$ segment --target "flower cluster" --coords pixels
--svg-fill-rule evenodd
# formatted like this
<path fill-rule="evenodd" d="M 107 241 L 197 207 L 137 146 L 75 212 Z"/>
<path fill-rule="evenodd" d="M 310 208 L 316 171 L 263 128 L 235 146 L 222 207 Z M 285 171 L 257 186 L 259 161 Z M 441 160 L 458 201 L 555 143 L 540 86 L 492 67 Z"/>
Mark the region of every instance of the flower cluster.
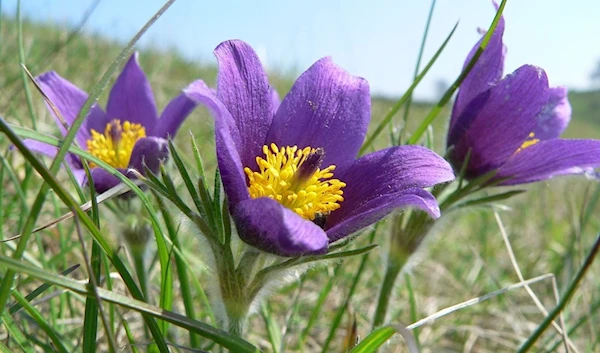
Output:
<path fill-rule="evenodd" d="M 356 158 L 366 134 L 371 112 L 369 87 L 366 80 L 351 75 L 326 58 L 319 60 L 300 76 L 280 104 L 274 101 L 271 87 L 257 55 L 249 45 L 241 41 L 233 40 L 222 43 L 215 51 L 219 66 L 216 97 L 206 85 L 193 91 L 192 98 L 210 107 L 214 113 L 217 156 L 223 184 L 240 238 L 249 244 L 269 253 L 285 256 L 325 253 L 330 243 L 345 237 L 377 221 L 398 207 L 417 207 L 436 217 L 440 215 L 436 199 L 424 188 L 452 180 L 454 176 L 450 165 L 434 152 L 419 146 L 392 147 Z"/>
<path fill-rule="evenodd" d="M 600 140 L 568 140 L 559 138 L 568 125 L 571 116 L 566 87 L 549 87 L 546 73 L 539 67 L 524 65 L 502 79 L 506 49 L 502 41 L 505 23 L 502 17 L 488 45 L 488 46 L 462 84 L 453 107 L 447 139 L 451 162 L 459 171 L 467 161 L 465 178 L 471 179 L 496 170 L 494 179 L 504 186 L 538 181 L 559 175 L 580 173 L 600 165 Z M 480 46 L 481 40 L 473 48 L 467 58 L 465 67 Z"/>
<path fill-rule="evenodd" d="M 167 138 L 175 134 L 184 120 L 197 105 L 189 96 L 190 86 L 168 104 L 159 119 L 153 93 L 147 78 L 139 65 L 137 52 L 130 58 L 113 86 L 109 96 L 106 112 L 96 104 L 93 105 L 82 126 L 77 132 L 76 141 L 79 146 L 101 160 L 125 174 L 128 168 L 143 170 L 143 163 L 156 173 L 161 162 L 168 157 Z M 66 135 L 68 126 L 74 121 L 87 99 L 86 93 L 53 71 L 38 76 L 36 80 L 48 98 L 56 107 L 61 116 L 59 117 L 50 109 L 62 134 Z M 92 178 L 97 192 L 101 193 L 117 185 L 120 180 L 107 171 L 90 163 Z M 73 154 L 69 154 L 66 159 L 79 185 L 85 185 L 87 180 L 81 159 Z M 32 150 L 53 157 L 57 151 L 56 147 L 33 140 L 25 140 L 26 145 Z"/>

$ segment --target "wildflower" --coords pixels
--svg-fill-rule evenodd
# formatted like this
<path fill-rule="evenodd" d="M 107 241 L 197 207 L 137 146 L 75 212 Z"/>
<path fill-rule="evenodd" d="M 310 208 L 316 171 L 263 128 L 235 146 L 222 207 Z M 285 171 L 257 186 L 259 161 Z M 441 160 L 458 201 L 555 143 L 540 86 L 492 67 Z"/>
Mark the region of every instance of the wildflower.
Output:
<path fill-rule="evenodd" d="M 494 181 L 504 185 L 522 184 L 550 178 L 559 175 L 580 173 L 600 165 L 600 140 L 568 140 L 559 138 L 569 123 L 571 111 L 566 88 L 562 87 L 549 88 L 545 72 L 537 67 L 526 64 L 502 79 L 505 51 L 502 39 L 505 24 L 502 17 L 486 49 L 460 87 L 453 109 L 447 140 L 451 162 L 458 171 L 470 153 L 465 178 L 472 179 L 495 170 Z M 469 62 L 480 44 L 481 39 L 471 51 L 465 62 Z"/>
<path fill-rule="evenodd" d="M 189 86 L 168 104 L 159 119 L 153 93 L 146 76 L 140 67 L 136 52 L 126 64 L 111 90 L 105 112 L 95 103 L 76 135 L 76 142 L 82 148 L 123 173 L 129 168 L 141 169 L 144 162 L 152 171 L 157 171 L 161 162 L 168 157 L 167 140 L 168 136 L 174 136 L 183 121 L 198 104 L 189 98 Z M 86 93 L 53 71 L 39 75 L 36 80 L 44 92 L 56 107 L 67 125 L 71 125 L 87 99 Z M 120 183 L 117 177 L 91 163 L 91 175 L 97 192 L 101 193 Z M 66 160 L 79 184 L 83 186 L 87 183 L 86 175 L 79 157 L 68 153 Z M 49 156 L 57 155 L 57 147 L 31 140 L 25 140 L 26 144 L 30 149 Z M 68 131 L 55 114 L 51 111 L 64 137 Z"/>
<path fill-rule="evenodd" d="M 327 58 L 319 60 L 300 76 L 278 107 L 274 107 L 273 95 L 264 70 L 256 54 L 248 44 L 235 40 L 221 43 L 214 52 L 219 62 L 217 97 L 202 83 L 193 89 L 196 99 L 209 107 L 214 113 L 218 163 L 230 209 L 241 239 L 252 246 L 276 255 L 293 256 L 326 252 L 329 244 L 374 223 L 398 207 L 418 207 L 434 217 L 440 216 L 436 199 L 423 188 L 452 180 L 454 176 L 449 164 L 433 152 L 420 146 L 391 147 L 355 159 L 365 136 L 370 118 L 370 95 L 367 80 L 350 75 Z"/>

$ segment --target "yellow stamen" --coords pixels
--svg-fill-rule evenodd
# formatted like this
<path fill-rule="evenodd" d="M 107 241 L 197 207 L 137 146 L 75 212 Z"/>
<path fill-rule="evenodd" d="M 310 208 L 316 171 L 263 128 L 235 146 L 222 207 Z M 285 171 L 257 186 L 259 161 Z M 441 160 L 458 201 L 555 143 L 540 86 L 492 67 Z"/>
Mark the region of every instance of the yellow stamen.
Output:
<path fill-rule="evenodd" d="M 338 179 L 332 179 L 335 165 L 328 166 L 323 170 L 309 166 L 298 173 L 299 169 L 309 156 L 314 156 L 315 153 L 322 153 L 322 151 L 308 147 L 299 150 L 297 146 L 278 148 L 274 143 L 269 146 L 263 146 L 264 157 L 255 157 L 259 169 L 256 173 L 249 168 L 244 169 L 249 181 L 248 189 L 252 198 L 268 197 L 277 201 L 285 207 L 291 209 L 305 219 L 314 220 L 317 215 L 325 215 L 341 207 L 340 203 L 344 200 L 342 188 L 347 185 Z M 301 175 L 308 169 L 312 175 Z"/>
<path fill-rule="evenodd" d="M 514 152 L 517 153 L 524 149 L 533 145 L 534 145 L 540 141 L 539 139 L 534 138 L 536 133 L 532 132 L 528 135 L 528 139 L 524 141 L 520 147 Z"/>
<path fill-rule="evenodd" d="M 87 148 L 90 153 L 115 168 L 128 168 L 131 156 L 135 143 L 140 139 L 146 137 L 145 129 L 141 124 L 137 124 L 126 121 L 121 125 L 121 121 L 116 118 L 106 125 L 104 135 L 95 130 L 91 129 L 91 137 L 87 142 Z M 96 167 L 94 163 L 90 163 L 90 167 Z"/>

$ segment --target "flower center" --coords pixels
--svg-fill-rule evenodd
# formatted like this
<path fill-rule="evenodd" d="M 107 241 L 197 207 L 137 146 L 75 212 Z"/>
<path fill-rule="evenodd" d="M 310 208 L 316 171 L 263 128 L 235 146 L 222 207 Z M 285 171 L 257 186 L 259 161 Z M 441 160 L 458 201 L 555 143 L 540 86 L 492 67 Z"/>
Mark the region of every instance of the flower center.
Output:
<path fill-rule="evenodd" d="M 137 124 L 126 121 L 122 124 L 119 119 L 114 119 L 107 124 L 103 134 L 91 129 L 91 137 L 87 142 L 87 146 L 88 152 L 98 158 L 115 168 L 126 168 L 128 167 L 132 152 L 136 142 L 140 139 L 146 137 L 145 129 L 141 124 Z M 96 164 L 90 163 L 90 167 L 96 167 Z"/>
<path fill-rule="evenodd" d="M 319 169 L 324 153 L 320 148 L 315 149 L 310 147 L 298 150 L 298 146 L 278 148 L 274 143 L 269 146 L 263 146 L 264 157 L 255 157 L 259 169 L 257 173 L 248 168 L 244 169 L 249 181 L 248 189 L 252 198 L 267 197 L 275 200 L 287 208 L 291 209 L 303 218 L 313 221 L 317 220 L 322 224 L 322 218 L 340 207 L 340 203 L 344 200 L 342 196 L 345 183 L 337 179 L 332 179 L 335 165 L 331 165 L 324 169 Z"/>
<path fill-rule="evenodd" d="M 528 135 L 528 139 L 525 140 L 522 144 L 515 152 L 516 153 L 517 153 L 524 149 L 533 145 L 534 145 L 540 141 L 539 139 L 534 138 L 536 133 L 532 132 Z"/>

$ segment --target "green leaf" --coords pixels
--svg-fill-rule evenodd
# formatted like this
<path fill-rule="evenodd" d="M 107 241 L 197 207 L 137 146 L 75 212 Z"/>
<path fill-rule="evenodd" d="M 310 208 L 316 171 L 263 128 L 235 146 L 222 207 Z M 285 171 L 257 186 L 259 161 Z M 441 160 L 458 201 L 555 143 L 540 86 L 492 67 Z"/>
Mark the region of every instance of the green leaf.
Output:
<path fill-rule="evenodd" d="M 6 313 L 4 313 L 0 322 L 0 327 L 4 326 L 11 337 L 16 344 L 20 347 L 23 352 L 28 353 L 35 353 L 34 349 L 31 343 L 25 336 L 17 326 L 11 317 Z"/>
<path fill-rule="evenodd" d="M 270 307 L 266 302 L 261 308 L 261 315 L 264 321 L 264 323 L 267 329 L 268 337 L 270 343 L 274 353 L 279 353 L 282 341 L 281 333 L 281 329 L 277 323 L 276 319 L 272 318 Z"/>
<path fill-rule="evenodd" d="M 456 205 L 455 207 L 458 208 L 471 207 L 480 205 L 484 205 L 490 203 L 505 200 L 511 197 L 525 192 L 527 190 L 514 190 L 506 192 L 497 194 L 489 196 L 482 197 L 477 199 L 471 200 L 466 201 Z"/>
<path fill-rule="evenodd" d="M 13 350 L 10 349 L 0 341 L 0 352 L 3 353 L 14 353 Z"/>
<path fill-rule="evenodd" d="M 304 345 L 307 337 L 317 320 L 322 314 L 323 306 L 330 293 L 334 283 L 341 274 L 340 266 L 336 266 L 333 271 L 333 274 L 329 278 L 325 285 L 321 288 L 323 288 L 320 292 L 315 306 L 312 311 L 307 323 L 300 336 L 299 343 L 300 348 L 304 349 Z"/>
<path fill-rule="evenodd" d="M 64 353 L 68 353 L 70 350 L 65 347 L 63 343 L 63 338 L 59 336 L 56 332 L 51 326 L 43 317 L 39 311 L 30 304 L 30 302 L 17 291 L 13 290 L 12 295 L 17 301 L 28 313 L 33 319 L 36 323 L 48 336 L 51 340 L 55 347 L 58 352 Z M 91 352 L 90 350 L 85 352 Z"/>
<path fill-rule="evenodd" d="M 353 278 L 353 281 L 351 285 L 348 293 L 342 305 L 338 310 L 335 317 L 330 325 L 329 332 L 328 336 L 324 345 L 323 346 L 322 352 L 327 352 L 329 347 L 335 336 L 336 331 L 341 323 L 342 319 L 348 308 L 351 302 L 353 295 L 357 288 L 363 273 L 366 267 L 368 257 L 371 252 L 365 252 L 361 259 L 361 262 L 357 271 Z M 378 227 L 382 223 L 378 222 L 370 233 L 369 238 L 369 243 L 373 243 Z M 337 268 L 336 271 L 337 274 Z"/>
<path fill-rule="evenodd" d="M 431 23 L 432 17 L 436 3 L 436 0 L 432 0 L 428 16 L 423 34 L 418 56 L 415 66 L 415 69 L 413 77 L 413 81 L 416 80 L 419 73 L 419 70 L 428 35 L 429 30 Z M 406 128 L 408 121 L 408 117 L 412 100 L 412 92 L 411 92 L 405 106 L 404 114 L 402 120 L 403 124 L 393 144 L 398 145 L 402 142 L 403 133 Z"/>
<path fill-rule="evenodd" d="M 191 289 L 185 261 L 179 256 L 175 256 L 175 267 L 179 280 L 181 295 L 187 316 L 192 319 L 196 319 L 196 315 L 194 307 L 194 300 Z M 163 201 L 160 197 L 156 197 L 159 204 L 167 230 L 168 235 L 172 242 L 175 249 L 181 249 L 181 245 L 179 240 L 178 233 L 171 216 Z M 190 331 L 190 344 L 192 348 L 200 348 L 200 343 L 197 336 Z"/>
<path fill-rule="evenodd" d="M 201 215 L 206 214 L 205 209 L 199 196 L 199 192 L 196 189 L 186 168 L 172 140 L 169 140 L 169 149 L 174 162 L 176 166 L 191 197 L 197 209 Z"/>
<path fill-rule="evenodd" d="M 25 54 L 23 36 L 22 20 L 21 11 L 21 1 L 19 0 L 17 2 L 17 9 L 16 13 L 17 21 L 17 32 L 18 50 L 19 62 L 23 64 L 26 63 L 26 59 Z M 25 70 L 21 70 L 21 77 L 23 82 L 23 86 L 27 104 L 28 110 L 33 128 L 36 129 L 37 123 L 36 124 L 37 118 L 35 112 L 31 91 L 28 82 L 28 78 Z"/>
<path fill-rule="evenodd" d="M 196 161 L 197 169 L 200 178 L 206 180 L 206 178 L 203 164 L 200 152 L 195 138 L 191 132 L 190 133 L 190 138 L 192 145 L 193 152 L 195 161 Z"/>
<path fill-rule="evenodd" d="M 97 345 L 96 341 L 98 329 L 98 315 L 99 305 L 98 300 L 94 297 L 88 297 L 86 301 L 83 330 L 83 339 L 82 348 L 84 352 L 95 352 Z M 101 249 L 97 242 L 92 242 L 92 253 L 89 266 L 91 271 L 88 283 L 90 286 L 99 283 L 101 275 Z M 99 227 L 99 222 L 98 205 L 96 201 L 94 188 L 90 187 L 92 206 L 92 216 L 97 227 Z M 89 180 L 93 183 L 89 170 L 86 170 Z M 112 343 L 110 346 L 112 352 Z"/>
<path fill-rule="evenodd" d="M 403 337 L 409 349 L 410 353 L 419 353 L 416 343 L 410 331 L 403 327 L 395 325 L 386 325 L 388 326 L 383 326 L 373 331 L 349 352 L 352 353 L 371 353 L 375 352 L 389 340 L 393 336 L 397 333 L 400 333 Z"/>
<path fill-rule="evenodd" d="M 83 224 L 90 232 L 102 248 L 113 265 L 119 273 L 130 292 L 136 298 L 144 300 L 144 297 L 137 286 L 135 281 L 125 265 L 94 223 L 92 219 L 84 212 L 79 207 L 79 205 L 61 185 L 55 177 L 33 154 L 23 143 L 11 128 L 0 117 L 0 128 L 31 164 L 35 169 L 44 179 L 46 184 L 53 189 L 58 197 L 73 211 Z M 156 218 L 152 211 L 152 207 L 144 193 L 132 181 L 110 166 L 96 157 L 91 156 L 89 159 L 115 176 L 122 182 L 128 185 L 131 189 L 140 199 L 148 211 L 154 224 L 158 224 Z M 161 351 L 167 352 L 168 348 L 155 320 L 144 313 L 144 318 L 151 332 L 156 343 Z M 31 228 L 28 232 L 24 232 L 20 240 L 19 245 L 27 237 L 26 234 L 31 234 Z M 14 277 L 14 272 L 10 269 L 5 273 Z M 81 149 L 70 147 L 77 153 L 82 153 Z M 5 276 L 2 285 L 5 286 L 9 282 Z M 27 129 L 17 128 L 16 131 L 27 131 Z M 40 135 L 30 131 L 28 132 L 32 135 Z M 56 139 L 48 138 L 56 143 Z M 41 198 L 41 203 L 45 200 Z M 6 293 L 10 293 L 10 289 Z"/>
<path fill-rule="evenodd" d="M 213 207 L 214 226 L 215 232 L 219 238 L 222 244 L 227 244 L 228 240 L 227 236 L 225 235 L 224 222 L 222 212 L 223 208 L 221 206 L 221 182 L 219 169 L 218 168 L 215 170 L 214 183 L 213 198 L 213 202 L 212 209 Z"/>
<path fill-rule="evenodd" d="M 38 287 L 33 291 L 25 296 L 25 299 L 29 302 L 31 302 L 45 291 L 51 287 L 51 285 L 44 283 Z M 13 315 L 23 307 L 18 303 L 14 303 L 9 309 L 8 314 Z M 71 273 L 81 266 L 78 264 L 73 266 L 72 266 L 66 270 L 60 273 L 65 276 Z"/>
<path fill-rule="evenodd" d="M 163 309 L 138 300 L 130 298 L 114 292 L 108 291 L 102 288 L 98 288 L 99 297 L 104 301 L 116 304 L 169 322 L 175 325 L 192 331 L 206 338 L 210 339 L 233 352 L 246 353 L 253 353 L 260 352 L 259 349 L 241 338 L 222 330 L 173 312 L 169 311 Z M 68 289 L 76 293 L 88 296 L 92 295 L 86 285 L 78 282 L 72 279 L 63 277 L 4 256 L 0 256 L 0 263 L 7 268 L 20 273 L 28 275 L 42 281 Z"/>

